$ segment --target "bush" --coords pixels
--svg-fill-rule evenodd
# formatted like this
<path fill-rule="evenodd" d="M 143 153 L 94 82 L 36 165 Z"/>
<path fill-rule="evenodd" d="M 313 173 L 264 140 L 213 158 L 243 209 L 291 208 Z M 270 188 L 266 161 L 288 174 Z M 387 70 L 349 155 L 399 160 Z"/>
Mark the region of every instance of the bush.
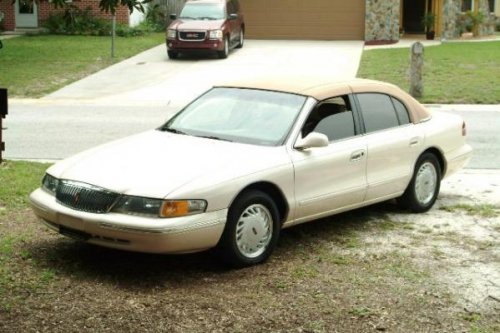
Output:
<path fill-rule="evenodd" d="M 100 36 L 105 35 L 109 35 L 111 30 L 111 23 L 106 20 L 98 18 L 92 15 L 90 6 L 83 10 L 73 5 L 68 5 L 63 13 L 51 14 L 45 21 L 43 25 L 50 33 L 55 34 L 84 35 L 95 35 Z"/>
<path fill-rule="evenodd" d="M 166 12 L 160 5 L 157 4 L 153 5 L 149 5 L 146 12 L 145 19 L 140 25 L 146 25 L 147 29 L 151 31 L 160 32 L 165 31 L 167 23 L 166 18 Z"/>
<path fill-rule="evenodd" d="M 472 32 L 473 24 L 472 26 L 472 21 L 469 16 L 464 13 L 457 18 L 457 23 L 456 21 L 458 31 L 460 35 L 465 32 Z"/>
<path fill-rule="evenodd" d="M 90 7 L 82 10 L 73 5 L 68 5 L 63 13 L 53 14 L 48 17 L 42 25 L 52 34 L 79 35 L 110 36 L 112 29 L 112 25 L 111 21 L 95 17 L 92 13 Z M 137 36 L 144 35 L 145 30 L 140 27 L 129 27 L 124 24 L 117 24 L 116 29 L 116 35 L 122 37 Z"/>
<path fill-rule="evenodd" d="M 129 27 L 128 25 L 124 24 L 117 24 L 116 27 L 115 32 L 117 36 L 124 37 L 128 37 L 141 36 L 145 34 L 145 30 L 144 30 L 139 27 Z"/>

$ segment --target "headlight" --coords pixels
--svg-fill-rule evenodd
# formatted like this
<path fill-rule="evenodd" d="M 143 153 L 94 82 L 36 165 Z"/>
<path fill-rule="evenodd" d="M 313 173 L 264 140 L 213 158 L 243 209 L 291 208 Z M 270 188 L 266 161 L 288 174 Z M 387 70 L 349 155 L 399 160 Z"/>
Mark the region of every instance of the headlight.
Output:
<path fill-rule="evenodd" d="M 216 39 L 221 40 L 223 39 L 223 34 L 222 30 L 211 30 L 213 31 L 209 31 L 209 39 L 216 40 Z"/>
<path fill-rule="evenodd" d="M 146 216 L 153 217 L 162 217 L 167 218 L 178 217 L 202 213 L 205 211 L 207 205 L 204 200 L 178 200 L 178 201 L 155 199 L 141 197 L 127 196 L 122 196 L 114 206 L 112 212 L 125 214 Z"/>
<path fill-rule="evenodd" d="M 176 39 L 177 33 L 177 31 L 173 29 L 168 29 L 167 32 L 167 39 Z"/>
<path fill-rule="evenodd" d="M 42 181 L 42 188 L 46 190 L 52 194 L 55 195 L 59 182 L 60 181 L 56 178 L 46 173 Z"/>

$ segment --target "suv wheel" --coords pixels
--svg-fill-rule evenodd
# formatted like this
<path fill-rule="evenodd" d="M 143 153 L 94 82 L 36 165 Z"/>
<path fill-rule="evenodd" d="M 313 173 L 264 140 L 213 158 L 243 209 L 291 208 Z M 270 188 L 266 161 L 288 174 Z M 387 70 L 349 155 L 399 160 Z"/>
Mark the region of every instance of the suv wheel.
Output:
<path fill-rule="evenodd" d="M 242 48 L 244 44 L 244 32 L 243 28 L 241 28 L 239 38 L 239 42 L 237 46 L 235 47 L 238 48 Z"/>
<path fill-rule="evenodd" d="M 169 51 L 171 50 L 167 51 L 168 57 L 171 59 L 177 59 L 178 57 L 178 52 L 174 51 Z"/>
<path fill-rule="evenodd" d="M 227 36 L 224 39 L 224 49 L 222 51 L 218 51 L 217 54 L 220 59 L 224 59 L 228 57 L 229 51 L 229 40 Z"/>

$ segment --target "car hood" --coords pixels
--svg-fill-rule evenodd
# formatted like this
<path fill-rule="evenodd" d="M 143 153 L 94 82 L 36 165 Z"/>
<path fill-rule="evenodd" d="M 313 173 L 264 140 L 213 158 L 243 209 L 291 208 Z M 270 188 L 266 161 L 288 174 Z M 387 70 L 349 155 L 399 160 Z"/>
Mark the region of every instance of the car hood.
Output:
<path fill-rule="evenodd" d="M 198 179 L 203 178 L 203 184 L 211 183 L 206 179 L 213 179 L 215 183 L 240 177 L 288 163 L 289 159 L 285 147 L 270 147 L 241 144 L 163 132 L 155 130 L 136 135 L 100 146 L 59 162 L 46 171 L 56 178 L 78 181 L 98 186 L 113 191 L 125 194 L 158 198 L 165 198 L 170 193 Z"/>
<path fill-rule="evenodd" d="M 221 28 L 225 20 L 188 20 L 178 19 L 172 23 L 169 27 L 169 29 L 186 30 L 212 30 L 221 29 Z"/>

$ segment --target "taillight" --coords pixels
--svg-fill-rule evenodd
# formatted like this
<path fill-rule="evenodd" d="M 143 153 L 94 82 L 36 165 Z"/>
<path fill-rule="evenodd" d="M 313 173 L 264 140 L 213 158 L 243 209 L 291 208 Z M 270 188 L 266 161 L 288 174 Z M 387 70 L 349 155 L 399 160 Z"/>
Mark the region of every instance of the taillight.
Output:
<path fill-rule="evenodd" d="M 465 121 L 463 121 L 462 128 L 462 136 L 466 136 L 467 132 L 466 125 Z"/>

